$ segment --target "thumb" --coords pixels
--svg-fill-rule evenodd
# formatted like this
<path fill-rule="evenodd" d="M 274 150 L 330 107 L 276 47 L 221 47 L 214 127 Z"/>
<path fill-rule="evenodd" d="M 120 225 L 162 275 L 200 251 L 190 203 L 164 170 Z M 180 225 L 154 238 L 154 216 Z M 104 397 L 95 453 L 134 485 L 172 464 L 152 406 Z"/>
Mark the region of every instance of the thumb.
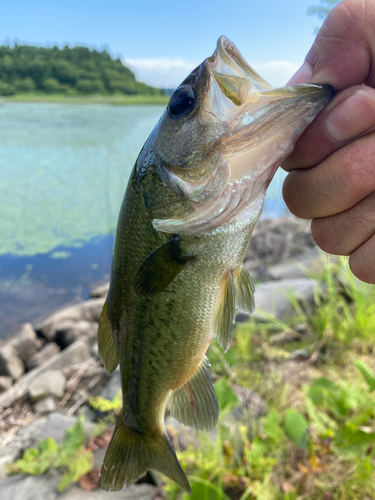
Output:
<path fill-rule="evenodd" d="M 328 15 L 301 67 L 286 85 L 293 85 L 299 83 L 327 83 L 333 86 L 336 92 L 351 86 L 365 83 L 370 86 L 375 87 L 375 69 L 372 63 L 375 59 L 375 2 L 371 0 L 344 0 L 335 7 Z"/>

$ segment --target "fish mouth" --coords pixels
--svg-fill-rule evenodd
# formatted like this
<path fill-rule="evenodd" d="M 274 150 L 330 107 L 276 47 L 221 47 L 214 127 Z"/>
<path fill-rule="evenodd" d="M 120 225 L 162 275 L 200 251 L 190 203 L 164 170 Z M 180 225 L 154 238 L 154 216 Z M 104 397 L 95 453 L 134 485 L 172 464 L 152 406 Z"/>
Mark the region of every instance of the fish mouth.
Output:
<path fill-rule="evenodd" d="M 307 84 L 275 89 L 262 78 L 245 60 L 235 45 L 225 37 L 219 37 L 215 52 L 207 61 L 210 80 L 206 94 L 199 113 L 199 121 L 206 125 L 219 124 L 225 131 L 217 142 L 221 153 L 215 171 L 198 186 L 176 179 L 194 211 L 182 219 L 154 220 L 154 227 L 165 232 L 175 232 L 190 234 L 205 232 L 229 222 L 245 222 L 255 217 L 259 218 L 266 189 L 278 167 L 291 152 L 297 139 L 333 96 L 333 90 L 329 85 Z"/>

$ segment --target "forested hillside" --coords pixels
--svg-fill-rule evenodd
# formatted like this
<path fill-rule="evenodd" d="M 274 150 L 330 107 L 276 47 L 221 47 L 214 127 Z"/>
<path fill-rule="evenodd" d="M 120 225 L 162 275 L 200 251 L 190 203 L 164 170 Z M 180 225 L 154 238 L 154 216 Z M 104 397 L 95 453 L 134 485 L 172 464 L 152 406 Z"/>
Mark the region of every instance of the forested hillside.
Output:
<path fill-rule="evenodd" d="M 62 49 L 57 47 L 49 48 L 21 45 L 12 46 L 0 46 L 0 95 L 4 96 L 17 94 L 34 93 L 77 95 L 99 94 L 106 95 L 120 94 L 127 95 L 163 95 L 161 90 L 136 81 L 134 73 L 128 68 L 123 65 L 120 59 L 113 59 L 107 51 L 100 52 L 79 46 L 72 48 L 66 46 Z"/>

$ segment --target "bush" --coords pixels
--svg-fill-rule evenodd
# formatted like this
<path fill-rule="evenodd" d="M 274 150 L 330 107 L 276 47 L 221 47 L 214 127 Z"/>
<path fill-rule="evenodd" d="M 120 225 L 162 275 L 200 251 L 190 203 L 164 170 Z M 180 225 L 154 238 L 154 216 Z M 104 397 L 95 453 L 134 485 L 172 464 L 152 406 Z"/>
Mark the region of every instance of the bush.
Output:
<path fill-rule="evenodd" d="M 13 95 L 15 94 L 15 90 L 13 86 L 7 83 L 0 81 L 0 96 L 8 96 Z"/>
<path fill-rule="evenodd" d="M 36 88 L 35 83 L 31 78 L 27 77 L 28 78 L 17 80 L 15 80 L 14 84 L 15 90 L 16 92 L 25 93 L 34 92 Z"/>

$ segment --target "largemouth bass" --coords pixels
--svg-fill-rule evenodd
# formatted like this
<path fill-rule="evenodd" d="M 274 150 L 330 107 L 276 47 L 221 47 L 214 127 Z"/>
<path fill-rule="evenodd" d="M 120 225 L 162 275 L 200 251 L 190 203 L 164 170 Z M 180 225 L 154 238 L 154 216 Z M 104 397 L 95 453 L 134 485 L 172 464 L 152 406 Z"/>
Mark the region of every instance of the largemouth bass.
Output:
<path fill-rule="evenodd" d="M 252 314 L 254 289 L 250 278 L 242 263 L 252 232 L 261 212 L 265 191 L 278 166 L 292 150 L 298 137 L 332 97 L 332 89 L 326 85 L 299 85 L 275 90 L 249 66 L 233 43 L 221 36 L 214 53 L 192 72 L 172 94 L 168 106 L 139 154 L 128 184 L 118 221 L 109 294 L 99 323 L 99 351 L 106 369 L 111 372 L 120 364 L 123 404 L 101 471 L 101 487 L 107 490 L 117 490 L 130 485 L 149 470 L 154 469 L 171 478 L 189 493 L 190 487 L 164 428 L 164 417 L 167 406 L 175 419 L 195 429 L 209 431 L 217 424 L 219 408 L 205 354 L 214 336 L 225 351 L 230 347 L 236 308 Z"/>

